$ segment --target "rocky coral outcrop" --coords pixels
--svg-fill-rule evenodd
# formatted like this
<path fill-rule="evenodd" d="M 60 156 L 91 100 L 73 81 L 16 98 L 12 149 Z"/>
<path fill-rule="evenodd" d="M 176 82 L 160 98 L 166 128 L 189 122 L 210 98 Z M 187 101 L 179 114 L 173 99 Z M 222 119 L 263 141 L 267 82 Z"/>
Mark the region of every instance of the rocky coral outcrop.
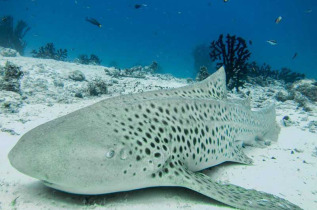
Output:
<path fill-rule="evenodd" d="M 296 91 L 303 95 L 304 96 L 308 99 L 313 102 L 317 102 L 317 82 L 316 80 L 312 80 L 306 79 L 305 80 L 301 80 L 294 83 L 293 82 L 292 88 L 291 86 L 292 91 Z"/>
<path fill-rule="evenodd" d="M 0 47 L 0 55 L 4 57 L 13 57 L 20 56 L 20 54 L 15 50 L 10 48 L 6 48 Z"/>
<path fill-rule="evenodd" d="M 69 78 L 75 81 L 81 81 L 85 80 L 85 76 L 81 71 L 77 70 L 74 71 L 73 71 L 69 74 Z"/>
<path fill-rule="evenodd" d="M 4 66 L 2 67 L 0 67 L 0 90 L 11 91 L 19 93 L 20 91 L 20 80 L 23 75 L 23 72 L 22 72 L 20 67 L 10 62 L 6 62 Z"/>
<path fill-rule="evenodd" d="M 120 69 L 108 68 L 105 69 L 105 73 L 110 76 L 112 76 L 115 78 L 124 77 L 143 78 L 147 78 L 145 77 L 151 75 L 156 72 L 159 67 L 157 63 L 156 62 L 152 62 L 152 64 L 148 66 L 134 66 L 134 67 L 121 70 Z"/>

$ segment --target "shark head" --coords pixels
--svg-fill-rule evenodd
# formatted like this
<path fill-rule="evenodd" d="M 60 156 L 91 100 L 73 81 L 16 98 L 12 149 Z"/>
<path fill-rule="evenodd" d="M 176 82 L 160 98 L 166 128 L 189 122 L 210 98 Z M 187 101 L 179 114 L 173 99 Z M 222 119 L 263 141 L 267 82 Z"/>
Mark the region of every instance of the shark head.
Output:
<path fill-rule="evenodd" d="M 63 191 L 81 194 L 96 194 L 115 191 L 113 189 L 117 191 L 120 184 L 129 176 L 133 177 L 134 160 L 131 159 L 131 148 L 120 140 L 124 137 L 114 131 L 110 125 L 108 129 L 99 127 L 99 123 L 95 123 L 90 120 L 93 113 L 89 112 L 90 117 L 80 111 L 49 122 L 39 126 L 26 133 L 13 148 L 8 155 L 11 165 L 21 172 L 27 175 L 40 180 L 49 187 L 55 188 Z M 132 170 L 125 170 L 128 168 Z"/>

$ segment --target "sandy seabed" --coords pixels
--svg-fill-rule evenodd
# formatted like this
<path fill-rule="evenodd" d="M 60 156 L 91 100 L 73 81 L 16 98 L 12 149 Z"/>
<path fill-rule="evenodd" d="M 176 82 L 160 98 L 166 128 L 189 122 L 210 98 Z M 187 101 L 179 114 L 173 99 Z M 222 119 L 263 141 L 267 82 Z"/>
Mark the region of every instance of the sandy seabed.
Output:
<path fill-rule="evenodd" d="M 45 90 L 34 90 L 33 95 L 28 92 L 29 96 L 27 103 L 22 103 L 17 113 L 0 112 L 0 209 L 105 209 L 225 209 L 233 209 L 225 205 L 190 190 L 174 187 L 162 187 L 152 188 L 94 196 L 75 195 L 58 191 L 45 186 L 39 181 L 20 173 L 11 166 L 8 160 L 7 155 L 23 134 L 41 124 L 101 100 L 115 95 L 165 88 L 179 87 L 187 84 L 186 80 L 179 79 L 171 77 L 163 78 L 152 74 L 143 79 L 137 78 L 117 78 L 117 82 L 109 88 L 109 94 L 98 97 L 85 97 L 81 99 L 75 98 L 71 99 L 67 94 L 60 101 L 49 98 L 54 94 L 58 95 L 62 90 L 52 88 L 49 83 L 46 88 L 50 93 L 45 100 L 35 91 L 42 91 L 42 95 L 45 95 Z M 231 183 L 250 189 L 254 189 L 270 193 L 286 199 L 306 210 L 317 209 L 317 134 L 306 128 L 310 121 L 317 121 L 316 112 L 306 112 L 299 109 L 294 101 L 287 101 L 282 103 L 278 101 L 276 106 L 277 116 L 277 122 L 282 126 L 278 141 L 265 148 L 248 147 L 244 149 L 245 153 L 255 161 L 251 166 L 231 163 L 222 164 L 204 171 L 209 176 L 218 181 Z M 93 77 L 99 77 L 110 82 L 114 79 L 104 73 L 106 67 L 82 65 L 71 63 L 22 57 L 8 58 L 0 57 L 0 65 L 4 65 L 5 61 L 8 60 L 21 67 L 27 76 L 23 79 L 35 80 L 39 78 L 45 78 L 49 81 L 58 75 L 64 83 L 76 83 L 68 79 L 67 75 L 74 70 L 82 71 L 88 80 Z M 290 117 L 294 123 L 288 127 L 281 125 L 282 118 L 286 115 Z M 263 92 L 263 87 L 253 87 L 252 91 L 256 96 L 257 92 Z M 22 81 L 21 88 L 27 87 L 27 81 Z M 79 89 L 85 86 L 84 82 L 75 88 Z M 34 69 L 40 66 L 41 68 L 37 73 Z M 66 104 L 64 98 L 70 99 Z M 4 96 L 0 94 L 0 102 Z"/>

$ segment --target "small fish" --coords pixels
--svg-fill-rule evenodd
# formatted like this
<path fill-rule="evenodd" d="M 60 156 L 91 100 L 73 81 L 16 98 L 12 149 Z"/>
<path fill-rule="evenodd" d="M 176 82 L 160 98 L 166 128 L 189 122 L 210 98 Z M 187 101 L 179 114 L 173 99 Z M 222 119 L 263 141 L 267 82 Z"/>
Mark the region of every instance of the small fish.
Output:
<path fill-rule="evenodd" d="M 249 44 L 252 45 L 253 44 L 252 40 L 249 40 Z"/>
<path fill-rule="evenodd" d="M 265 42 L 270 43 L 268 44 L 275 46 L 273 45 L 277 45 L 277 41 L 275 40 L 268 40 Z"/>
<path fill-rule="evenodd" d="M 282 19 L 282 17 L 280 16 L 276 18 L 275 23 L 278 24 L 279 24 Z"/>
<path fill-rule="evenodd" d="M 5 16 L 1 18 L 2 23 L 3 22 L 7 21 L 8 17 L 6 16 Z"/>
<path fill-rule="evenodd" d="M 146 7 L 148 5 L 144 4 L 135 4 L 134 7 L 136 9 L 138 9 L 142 7 Z"/>
<path fill-rule="evenodd" d="M 297 56 L 297 54 L 298 56 L 297 51 L 292 58 L 293 61 Z"/>
<path fill-rule="evenodd" d="M 102 26 L 96 19 L 92 18 L 87 18 L 86 16 L 86 21 L 89 22 L 94 25 L 98 26 L 100 29 Z"/>
<path fill-rule="evenodd" d="M 225 3 L 229 1 L 230 0 L 223 0 L 224 3 L 225 1 Z"/>
<path fill-rule="evenodd" d="M 308 14 L 312 12 L 312 9 L 308 9 L 304 12 Z"/>

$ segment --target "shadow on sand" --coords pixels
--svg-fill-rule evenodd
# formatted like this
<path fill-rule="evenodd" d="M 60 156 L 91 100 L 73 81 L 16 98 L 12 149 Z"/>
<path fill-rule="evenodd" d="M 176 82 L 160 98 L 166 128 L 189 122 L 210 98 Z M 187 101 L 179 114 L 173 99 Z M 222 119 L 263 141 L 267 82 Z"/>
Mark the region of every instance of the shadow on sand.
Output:
<path fill-rule="evenodd" d="M 223 208 L 225 205 L 214 200 L 189 189 L 178 187 L 157 187 L 141 189 L 126 192 L 122 192 L 100 195 L 80 195 L 63 192 L 47 187 L 38 180 L 27 185 L 23 186 L 19 193 L 21 199 L 26 195 L 25 199 L 33 202 L 35 199 L 37 204 L 47 205 L 49 203 L 53 204 L 56 207 L 87 207 L 92 206 L 117 207 L 131 205 L 146 205 L 151 204 L 151 206 L 159 206 L 163 204 L 170 204 L 175 203 L 175 207 L 180 206 L 185 206 L 189 207 L 196 204 L 209 206 L 216 205 Z"/>

